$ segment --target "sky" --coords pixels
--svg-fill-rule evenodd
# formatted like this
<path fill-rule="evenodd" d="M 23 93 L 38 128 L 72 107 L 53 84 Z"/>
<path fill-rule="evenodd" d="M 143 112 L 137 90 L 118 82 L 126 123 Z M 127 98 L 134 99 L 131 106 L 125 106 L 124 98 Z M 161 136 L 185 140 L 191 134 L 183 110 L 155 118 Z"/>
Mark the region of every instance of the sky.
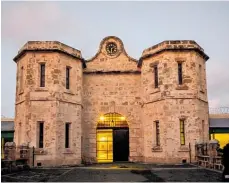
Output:
<path fill-rule="evenodd" d="M 50 2 L 1 2 L 1 107 L 1 114 L 7 117 L 14 117 L 15 104 L 16 76 L 16 63 L 12 60 L 20 48 L 28 41 L 59 41 L 77 49 L 81 50 L 82 56 L 86 59 L 93 57 L 98 51 L 101 40 L 107 36 L 117 36 L 123 41 L 125 49 L 130 56 L 136 59 L 140 58 L 143 50 L 165 40 L 194 40 L 203 48 L 205 52 L 210 58 L 206 63 L 209 107 L 213 108 L 222 107 L 229 107 L 229 2 L 198 2 L 194 1 L 186 2 L 166 2 L 162 1 L 132 2 L 106 2 L 102 1 L 98 2 L 68 1 L 70 2 Z"/>

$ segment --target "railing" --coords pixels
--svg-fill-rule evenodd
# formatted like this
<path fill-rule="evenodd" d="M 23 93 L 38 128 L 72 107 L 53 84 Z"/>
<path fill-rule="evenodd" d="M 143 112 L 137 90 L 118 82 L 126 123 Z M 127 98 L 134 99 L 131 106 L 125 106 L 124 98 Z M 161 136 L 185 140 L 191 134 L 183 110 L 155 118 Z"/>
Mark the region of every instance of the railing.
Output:
<path fill-rule="evenodd" d="M 33 149 L 25 145 L 16 146 L 14 142 L 7 142 L 2 148 L 1 156 L 2 168 L 10 169 L 10 172 L 12 168 L 17 168 L 18 165 L 26 165 L 30 166 L 32 165 L 33 153 Z"/>
<path fill-rule="evenodd" d="M 218 142 L 210 141 L 210 143 L 200 143 L 195 145 L 196 160 L 198 165 L 207 168 L 223 171 L 224 167 L 222 163 L 222 156 L 223 154 L 217 151 L 219 146 Z"/>
<path fill-rule="evenodd" d="M 199 166 L 203 166 L 203 167 L 217 170 L 221 170 L 222 171 L 224 167 L 221 162 L 222 162 L 222 158 L 221 156 L 217 156 L 212 158 L 209 156 L 200 155 L 198 156 L 197 157 L 197 161 Z"/>

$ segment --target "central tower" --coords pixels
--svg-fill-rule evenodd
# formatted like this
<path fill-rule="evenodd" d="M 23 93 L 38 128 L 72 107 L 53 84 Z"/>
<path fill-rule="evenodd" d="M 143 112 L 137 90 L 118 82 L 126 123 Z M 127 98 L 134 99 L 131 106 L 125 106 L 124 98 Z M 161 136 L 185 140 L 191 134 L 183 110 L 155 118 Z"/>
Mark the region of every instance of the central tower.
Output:
<path fill-rule="evenodd" d="M 142 145 L 141 111 L 141 98 L 140 96 L 141 74 L 137 67 L 137 60 L 129 57 L 124 48 L 122 41 L 118 38 L 114 36 L 110 36 L 103 39 L 100 44 L 99 49 L 95 56 L 86 61 L 87 67 L 83 72 L 83 104 L 84 108 L 83 113 L 83 146 L 82 153 L 86 161 L 97 162 L 100 158 L 97 152 L 98 148 L 96 140 L 97 123 L 102 115 L 119 113 L 128 120 L 129 126 L 129 144 L 127 143 L 129 147 L 129 156 L 127 159 L 130 161 L 141 161 L 142 155 L 142 148 L 138 148 Z"/>

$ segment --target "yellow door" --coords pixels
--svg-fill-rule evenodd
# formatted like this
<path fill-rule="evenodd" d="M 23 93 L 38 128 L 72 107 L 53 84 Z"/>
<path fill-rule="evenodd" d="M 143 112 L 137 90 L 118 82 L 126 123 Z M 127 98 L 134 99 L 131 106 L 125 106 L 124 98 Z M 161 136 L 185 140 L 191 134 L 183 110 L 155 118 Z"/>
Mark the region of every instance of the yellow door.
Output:
<path fill-rule="evenodd" d="M 113 162 L 113 133 L 112 129 L 105 129 L 107 130 L 98 129 L 97 132 L 97 162 Z"/>

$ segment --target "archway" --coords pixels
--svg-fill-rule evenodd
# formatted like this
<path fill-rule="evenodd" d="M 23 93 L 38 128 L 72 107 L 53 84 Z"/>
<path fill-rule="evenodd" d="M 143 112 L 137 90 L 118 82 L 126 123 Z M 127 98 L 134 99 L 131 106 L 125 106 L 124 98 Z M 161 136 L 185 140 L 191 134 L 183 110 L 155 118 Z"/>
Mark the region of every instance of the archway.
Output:
<path fill-rule="evenodd" d="M 100 116 L 100 117 L 97 123 L 96 136 L 97 162 L 107 162 L 124 161 L 128 161 L 129 153 L 129 127 L 125 117 L 120 114 L 116 113 L 107 113 L 107 114 Z"/>

